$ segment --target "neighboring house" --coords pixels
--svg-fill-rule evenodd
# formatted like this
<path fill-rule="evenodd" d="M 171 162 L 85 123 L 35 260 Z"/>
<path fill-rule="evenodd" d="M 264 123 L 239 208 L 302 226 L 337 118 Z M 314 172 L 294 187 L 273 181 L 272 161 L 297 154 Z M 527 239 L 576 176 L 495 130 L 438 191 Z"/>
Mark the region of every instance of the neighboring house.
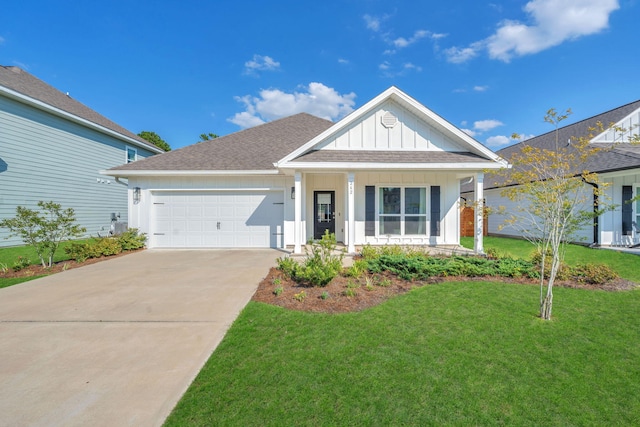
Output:
<path fill-rule="evenodd" d="M 459 211 L 460 182 L 472 178 L 481 183 L 484 170 L 504 167 L 506 163 L 496 154 L 395 87 L 391 87 L 347 117 L 335 123 L 304 113 L 288 117 L 215 139 L 107 170 L 104 174 L 128 179 L 130 195 L 130 225 L 148 233 L 150 248 L 261 247 L 290 248 L 297 254 L 308 239 L 320 238 L 325 231 L 332 232 L 353 253 L 357 244 L 458 245 L 460 240 Z M 478 221 L 476 236 L 476 250 L 482 251 L 482 221 Z M 477 192 L 482 199 L 482 186 Z"/>
<path fill-rule="evenodd" d="M 52 201 L 75 210 L 78 222 L 87 229 L 87 235 L 107 234 L 111 225 L 111 215 L 115 214 L 119 222 L 127 222 L 128 211 L 126 183 L 117 182 L 114 178 L 100 175 L 98 171 L 163 152 L 154 146 L 18 67 L 0 66 L 0 219 L 14 217 L 17 205 L 37 209 L 37 201 Z M 0 229 L 0 246 L 23 244 L 18 238 L 5 239 L 8 234 L 6 229 Z"/>
<path fill-rule="evenodd" d="M 558 129 L 558 140 L 567 145 L 572 138 L 588 137 L 592 132 L 588 129 L 596 127 L 598 121 L 606 128 L 613 124 L 618 128 L 625 128 L 625 133 L 608 130 L 597 135 L 590 142 L 595 147 L 603 148 L 583 166 L 585 170 L 597 173 L 601 181 L 608 184 L 605 196 L 600 199 L 605 203 L 613 203 L 616 208 L 601 215 L 589 226 L 581 230 L 574 240 L 590 244 L 610 246 L 627 246 L 637 244 L 640 239 L 636 225 L 640 223 L 640 200 L 632 202 L 633 197 L 640 197 L 640 144 L 629 144 L 629 138 L 639 133 L 640 115 L 640 100 Z M 508 160 L 514 152 L 519 151 L 523 145 L 548 149 L 555 148 L 556 130 L 503 149 L 497 152 L 502 157 Z M 487 207 L 505 206 L 508 211 L 516 209 L 512 202 L 500 195 L 501 189 L 490 182 L 495 181 L 487 177 L 485 181 L 484 194 Z M 489 215 L 488 230 L 490 235 L 519 235 L 517 231 L 510 227 L 499 228 L 504 222 L 504 218 L 497 214 Z M 584 208 L 591 209 L 591 205 Z"/>

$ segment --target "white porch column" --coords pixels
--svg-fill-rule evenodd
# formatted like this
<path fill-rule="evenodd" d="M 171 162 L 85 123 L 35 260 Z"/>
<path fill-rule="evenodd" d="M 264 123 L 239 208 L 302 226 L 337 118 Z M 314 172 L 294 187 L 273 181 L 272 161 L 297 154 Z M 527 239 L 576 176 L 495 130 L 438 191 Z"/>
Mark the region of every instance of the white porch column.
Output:
<path fill-rule="evenodd" d="M 347 239 L 347 249 L 348 253 L 355 253 L 355 174 L 350 171 L 347 175 L 347 212 L 348 216 Z"/>
<path fill-rule="evenodd" d="M 484 173 L 480 172 L 476 174 L 474 182 L 475 190 L 474 188 L 475 202 L 475 217 L 474 221 L 475 225 L 474 243 L 474 252 L 477 254 L 483 254 L 483 235 L 484 231 L 483 227 L 484 223 L 483 185 L 484 177 Z"/>
<path fill-rule="evenodd" d="M 295 172 L 294 179 L 294 192 L 295 196 L 294 203 L 294 253 L 298 254 L 302 253 L 301 243 L 302 235 L 302 229 L 301 231 L 302 224 L 301 220 L 302 206 L 302 184 L 301 186 L 302 177 L 300 172 Z"/>

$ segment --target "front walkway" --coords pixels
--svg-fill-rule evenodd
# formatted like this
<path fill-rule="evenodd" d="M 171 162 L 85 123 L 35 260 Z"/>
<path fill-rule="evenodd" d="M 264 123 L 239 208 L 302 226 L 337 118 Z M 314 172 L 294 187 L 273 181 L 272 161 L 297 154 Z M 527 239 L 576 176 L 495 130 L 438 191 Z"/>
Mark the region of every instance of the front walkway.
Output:
<path fill-rule="evenodd" d="M 189 250 L 177 251 L 147 250 L 35 280 L 0 290 L 0 426 L 160 426 L 221 340 L 231 324 L 252 296 L 259 282 L 281 253 L 275 250 Z"/>

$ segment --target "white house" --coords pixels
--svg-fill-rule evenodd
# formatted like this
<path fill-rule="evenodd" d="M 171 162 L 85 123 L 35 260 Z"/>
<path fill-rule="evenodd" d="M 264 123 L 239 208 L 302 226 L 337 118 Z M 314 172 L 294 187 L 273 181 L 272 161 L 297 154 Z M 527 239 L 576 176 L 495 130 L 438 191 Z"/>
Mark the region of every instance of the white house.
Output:
<path fill-rule="evenodd" d="M 461 182 L 474 177 L 477 201 L 482 199 L 483 170 L 505 167 L 507 163 L 490 150 L 397 88 L 392 87 L 337 123 L 302 113 L 222 137 L 107 170 L 103 174 L 129 179 L 129 224 L 149 234 L 149 248 L 267 247 L 290 248 L 297 254 L 308 239 L 318 238 L 328 229 L 353 253 L 357 244 L 459 245 L 459 199 Z M 482 252 L 482 221 L 476 221 L 476 250 Z"/>
<path fill-rule="evenodd" d="M 601 181 L 605 183 L 605 195 L 594 203 L 615 205 L 615 209 L 606 212 L 595 219 L 593 223 L 581 230 L 573 240 L 583 243 L 606 246 L 629 246 L 640 243 L 640 231 L 637 226 L 640 222 L 640 144 L 631 144 L 629 140 L 639 133 L 640 117 L 640 100 L 558 129 L 558 140 L 567 145 L 574 138 L 586 137 L 593 133 L 589 131 L 600 123 L 606 128 L 613 124 L 613 129 L 624 129 L 624 131 L 607 130 L 593 137 L 589 144 L 602 149 L 584 165 L 584 169 L 598 174 Z M 501 150 L 496 153 L 507 160 L 524 145 L 548 149 L 555 147 L 556 134 L 555 130 Z M 501 196 L 501 188 L 491 183 L 495 180 L 486 179 L 484 193 L 487 207 L 505 206 L 509 211 L 517 208 L 509 200 Z M 510 227 L 500 228 L 505 219 L 496 213 L 488 218 L 488 232 L 492 235 L 519 235 L 518 231 Z M 592 191 L 591 187 L 585 186 L 586 191 Z M 591 205 L 584 208 L 591 209 Z"/>

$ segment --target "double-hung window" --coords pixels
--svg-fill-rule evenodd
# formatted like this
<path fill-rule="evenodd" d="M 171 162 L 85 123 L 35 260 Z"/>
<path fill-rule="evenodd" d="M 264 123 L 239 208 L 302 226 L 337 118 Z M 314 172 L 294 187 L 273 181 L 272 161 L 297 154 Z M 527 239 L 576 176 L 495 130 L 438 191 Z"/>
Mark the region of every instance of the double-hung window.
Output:
<path fill-rule="evenodd" d="M 427 215 L 427 206 L 426 187 L 380 187 L 378 200 L 379 208 L 379 234 L 384 235 L 426 235 Z"/>

